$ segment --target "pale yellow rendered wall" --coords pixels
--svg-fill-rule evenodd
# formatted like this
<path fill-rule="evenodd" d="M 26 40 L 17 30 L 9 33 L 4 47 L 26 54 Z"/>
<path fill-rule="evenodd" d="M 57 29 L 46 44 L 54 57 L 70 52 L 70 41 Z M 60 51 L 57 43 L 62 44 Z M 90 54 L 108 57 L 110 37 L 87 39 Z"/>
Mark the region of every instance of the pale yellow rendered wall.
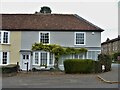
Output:
<path fill-rule="evenodd" d="M 10 64 L 17 64 L 15 63 L 20 62 L 20 51 L 19 53 L 21 46 L 21 31 L 11 31 L 10 34 L 10 45 L 11 43 L 10 48 Z"/>
<path fill-rule="evenodd" d="M 10 46 L 12 45 L 8 44 L 2 44 L 1 46 L 0 44 L 1 50 L 2 51 L 10 51 Z"/>
<path fill-rule="evenodd" d="M 2 51 L 2 45 L 0 45 L 0 51 Z"/>

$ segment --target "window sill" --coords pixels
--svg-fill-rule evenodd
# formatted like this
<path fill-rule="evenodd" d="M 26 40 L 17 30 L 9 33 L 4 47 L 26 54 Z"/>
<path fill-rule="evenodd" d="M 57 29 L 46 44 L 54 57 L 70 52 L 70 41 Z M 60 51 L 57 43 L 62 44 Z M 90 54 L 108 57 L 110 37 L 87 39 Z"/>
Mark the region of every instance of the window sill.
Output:
<path fill-rule="evenodd" d="M 54 66 L 54 64 L 50 64 L 47 66 Z"/>
<path fill-rule="evenodd" d="M 85 46 L 85 44 L 74 44 L 75 46 L 79 46 L 80 45 Z"/>
<path fill-rule="evenodd" d="M 50 43 L 43 43 L 43 45 L 50 45 Z"/>
<path fill-rule="evenodd" d="M 0 45 L 9 45 L 7 46 L 12 45 L 10 43 L 6 44 L 7 43 L 0 43 Z"/>
<path fill-rule="evenodd" d="M 10 64 L 8 64 L 0 64 L 0 66 L 6 66 Z"/>
<path fill-rule="evenodd" d="M 58 66 L 65 66 L 62 64 L 60 65 Z"/>
<path fill-rule="evenodd" d="M 40 64 L 33 64 L 33 66 L 40 66 Z"/>

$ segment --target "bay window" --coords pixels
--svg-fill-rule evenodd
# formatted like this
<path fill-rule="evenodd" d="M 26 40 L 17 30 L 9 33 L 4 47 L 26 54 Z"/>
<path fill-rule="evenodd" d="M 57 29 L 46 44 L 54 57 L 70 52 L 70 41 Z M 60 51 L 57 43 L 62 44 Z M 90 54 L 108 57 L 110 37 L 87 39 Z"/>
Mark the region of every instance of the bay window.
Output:
<path fill-rule="evenodd" d="M 39 53 L 37 51 L 35 54 L 35 64 L 39 64 Z"/>
<path fill-rule="evenodd" d="M 38 52 L 33 52 L 33 65 L 44 66 L 46 66 L 47 64 L 47 66 L 55 64 L 54 63 L 54 54 L 49 52 L 41 51 L 40 52 L 36 51 Z"/>
<path fill-rule="evenodd" d="M 53 60 L 54 56 L 53 53 L 49 53 L 51 54 L 48 56 L 50 56 L 49 60 L 49 64 L 53 64 Z"/>
<path fill-rule="evenodd" d="M 42 66 L 47 65 L 47 55 L 48 57 L 47 52 L 41 52 L 41 60 L 40 65 Z"/>

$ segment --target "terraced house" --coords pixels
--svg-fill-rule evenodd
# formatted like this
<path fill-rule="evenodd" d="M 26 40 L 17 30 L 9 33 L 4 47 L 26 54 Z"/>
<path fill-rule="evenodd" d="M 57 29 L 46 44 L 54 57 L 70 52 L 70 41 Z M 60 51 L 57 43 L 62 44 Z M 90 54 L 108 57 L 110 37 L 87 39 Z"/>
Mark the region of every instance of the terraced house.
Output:
<path fill-rule="evenodd" d="M 118 35 L 118 37 L 110 40 L 109 38 L 104 42 L 101 44 L 102 50 L 101 48 L 101 53 L 106 54 L 107 54 L 111 55 L 115 53 L 119 53 L 120 51 L 120 35 Z"/>
<path fill-rule="evenodd" d="M 41 66 L 42 64 L 46 64 L 48 69 L 54 66 L 54 56 L 52 53 L 43 51 L 33 51 L 31 50 L 32 46 L 35 42 L 41 42 L 44 44 L 58 44 L 64 47 L 84 48 L 85 48 L 89 51 L 87 53 L 74 55 L 65 56 L 61 56 L 60 60 L 59 61 L 59 68 L 63 70 L 63 61 L 67 58 L 75 58 L 80 59 L 78 58 L 85 59 L 92 59 L 97 60 L 98 55 L 101 51 L 101 33 L 103 30 L 79 16 L 75 14 L 1 14 L 2 18 L 2 26 L 0 26 L 0 65 L 16 64 L 18 61 L 22 70 L 26 70 L 26 64 L 28 61 L 28 68 L 31 69 L 35 67 L 40 69 L 42 68 Z"/>

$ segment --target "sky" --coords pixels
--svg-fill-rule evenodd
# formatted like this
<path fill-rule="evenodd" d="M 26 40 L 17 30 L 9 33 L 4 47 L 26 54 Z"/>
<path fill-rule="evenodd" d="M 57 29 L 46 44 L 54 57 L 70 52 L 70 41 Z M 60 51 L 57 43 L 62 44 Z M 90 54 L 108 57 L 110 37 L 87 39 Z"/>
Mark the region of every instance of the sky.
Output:
<path fill-rule="evenodd" d="M 103 29 L 104 29 L 104 32 L 102 32 L 101 37 L 101 42 L 107 41 L 106 40 L 107 38 L 112 39 L 117 37 L 118 35 L 118 1 L 120 0 L 65 0 L 44 0 L 44 2 L 43 2 L 40 0 L 9 0 L 9 3 L 8 0 L 1 0 L 0 3 L 0 13 L 9 13 L 11 14 L 16 13 L 20 14 L 21 13 L 30 13 L 34 14 L 36 10 L 37 11 L 39 12 L 41 7 L 46 6 L 50 7 L 52 11 L 52 13 L 63 14 L 76 14 L 80 16 L 94 24 Z"/>

